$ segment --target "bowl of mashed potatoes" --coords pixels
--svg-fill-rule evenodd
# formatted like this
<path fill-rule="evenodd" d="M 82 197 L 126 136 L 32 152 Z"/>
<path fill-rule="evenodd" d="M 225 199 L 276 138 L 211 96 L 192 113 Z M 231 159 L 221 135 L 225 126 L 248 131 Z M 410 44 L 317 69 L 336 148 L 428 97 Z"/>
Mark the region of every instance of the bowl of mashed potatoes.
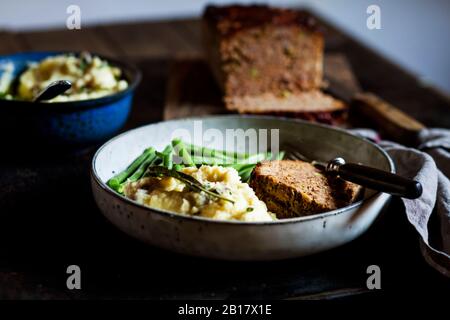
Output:
<path fill-rule="evenodd" d="M 130 112 L 134 92 L 141 79 L 141 74 L 133 65 L 87 52 L 29 52 L 4 56 L 0 56 L 0 115 L 6 124 L 0 129 L 1 133 L 11 135 L 10 145 L 21 145 L 25 143 L 37 146 L 56 146 L 64 148 L 84 147 L 109 138 L 122 128 Z M 64 93 L 50 100 L 43 102 L 33 102 L 34 97 L 49 84 L 57 80 L 68 80 L 72 83 L 72 87 Z"/>
<path fill-rule="evenodd" d="M 111 64 L 105 59 L 100 58 L 99 56 L 85 52 L 77 56 L 73 54 L 61 54 L 47 57 L 41 61 L 36 63 L 30 63 L 28 67 L 19 77 L 17 90 L 16 99 L 27 100 L 31 100 L 51 83 L 58 80 L 69 80 L 72 84 L 72 88 L 60 95 L 46 102 L 51 103 L 57 102 L 78 101 L 100 98 L 126 90 L 128 86 L 128 81 L 122 76 L 122 72 L 120 68 Z"/>

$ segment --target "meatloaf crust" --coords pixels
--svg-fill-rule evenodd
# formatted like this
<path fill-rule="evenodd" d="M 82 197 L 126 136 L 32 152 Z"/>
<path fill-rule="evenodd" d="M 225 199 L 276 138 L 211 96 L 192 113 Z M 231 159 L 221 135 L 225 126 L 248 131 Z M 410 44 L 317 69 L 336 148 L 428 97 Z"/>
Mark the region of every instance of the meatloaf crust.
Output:
<path fill-rule="evenodd" d="M 294 25 L 300 25 L 312 31 L 320 31 L 319 25 L 310 15 L 303 11 L 299 10 L 293 10 L 269 7 L 264 5 L 238 5 L 222 6 L 222 7 L 210 5 L 206 7 L 204 14 L 204 19 L 213 24 L 220 34 L 224 37 L 231 36 L 238 32 L 243 30 L 270 24 L 271 25 L 285 26 Z"/>

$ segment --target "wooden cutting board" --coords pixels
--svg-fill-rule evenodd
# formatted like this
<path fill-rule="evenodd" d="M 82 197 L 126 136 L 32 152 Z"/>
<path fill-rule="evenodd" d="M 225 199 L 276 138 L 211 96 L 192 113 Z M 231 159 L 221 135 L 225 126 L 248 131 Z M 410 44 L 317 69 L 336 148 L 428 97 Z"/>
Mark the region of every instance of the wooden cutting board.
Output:
<path fill-rule="evenodd" d="M 416 144 L 417 135 L 425 126 L 397 108 L 384 101 L 372 93 L 362 92 L 357 79 L 346 57 L 338 52 L 331 54 L 325 54 L 324 63 L 324 83 L 327 92 L 339 94 L 345 96 L 350 107 L 349 117 L 345 122 L 337 125 L 344 128 L 361 127 L 371 128 L 379 132 L 382 138 L 413 146 Z M 222 94 L 206 64 L 202 59 L 198 58 L 178 58 L 172 61 L 169 72 L 166 95 L 166 103 L 163 116 L 165 120 L 171 119 L 230 113 L 225 108 L 222 101 Z"/>
<path fill-rule="evenodd" d="M 205 62 L 199 57 L 195 58 L 177 58 L 171 64 L 169 72 L 166 95 L 166 104 L 164 110 L 164 120 L 214 114 L 222 114 L 229 113 L 225 108 L 222 101 L 222 94 L 216 83 Z M 324 59 L 325 85 L 328 74 L 333 74 L 334 79 L 341 81 L 348 87 L 358 90 L 358 83 L 345 56 L 341 54 L 327 54 Z"/>

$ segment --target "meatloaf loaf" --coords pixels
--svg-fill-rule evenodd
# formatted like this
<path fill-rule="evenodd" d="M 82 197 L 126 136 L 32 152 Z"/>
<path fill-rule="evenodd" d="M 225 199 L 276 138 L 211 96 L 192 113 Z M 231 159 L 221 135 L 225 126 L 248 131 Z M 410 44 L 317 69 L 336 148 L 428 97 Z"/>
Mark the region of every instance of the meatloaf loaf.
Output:
<path fill-rule="evenodd" d="M 324 212 L 346 206 L 358 199 L 362 189 L 359 185 L 345 181 L 340 178 L 323 174 L 320 170 L 309 163 L 301 161 L 287 160 L 274 161 L 264 162 L 257 165 L 253 172 L 250 183 L 251 186 L 260 200 L 264 201 L 270 211 L 276 214 L 278 218 L 288 218 L 309 215 Z"/>
<path fill-rule="evenodd" d="M 207 61 L 217 81 L 224 93 L 225 104 L 228 109 L 242 113 L 268 113 L 299 114 L 330 113 L 347 110 L 344 104 L 321 92 L 323 73 L 323 55 L 324 39 L 314 19 L 303 11 L 275 8 L 259 5 L 244 6 L 235 5 L 222 7 L 208 6 L 205 11 L 203 19 L 203 40 Z"/>

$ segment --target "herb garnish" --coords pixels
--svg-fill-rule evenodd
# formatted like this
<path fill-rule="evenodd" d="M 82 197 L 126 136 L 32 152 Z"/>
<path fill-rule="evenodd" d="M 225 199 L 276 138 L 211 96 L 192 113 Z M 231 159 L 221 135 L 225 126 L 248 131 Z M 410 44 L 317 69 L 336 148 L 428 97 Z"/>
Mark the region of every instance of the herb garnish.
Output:
<path fill-rule="evenodd" d="M 181 181 L 187 185 L 191 190 L 198 192 L 204 192 L 209 196 L 224 200 L 234 204 L 234 201 L 228 198 L 224 197 L 219 194 L 214 190 L 208 189 L 204 186 L 197 180 L 191 176 L 182 172 L 171 169 L 168 169 L 162 166 L 150 166 L 147 170 L 145 176 L 160 177 L 172 177 Z"/>

